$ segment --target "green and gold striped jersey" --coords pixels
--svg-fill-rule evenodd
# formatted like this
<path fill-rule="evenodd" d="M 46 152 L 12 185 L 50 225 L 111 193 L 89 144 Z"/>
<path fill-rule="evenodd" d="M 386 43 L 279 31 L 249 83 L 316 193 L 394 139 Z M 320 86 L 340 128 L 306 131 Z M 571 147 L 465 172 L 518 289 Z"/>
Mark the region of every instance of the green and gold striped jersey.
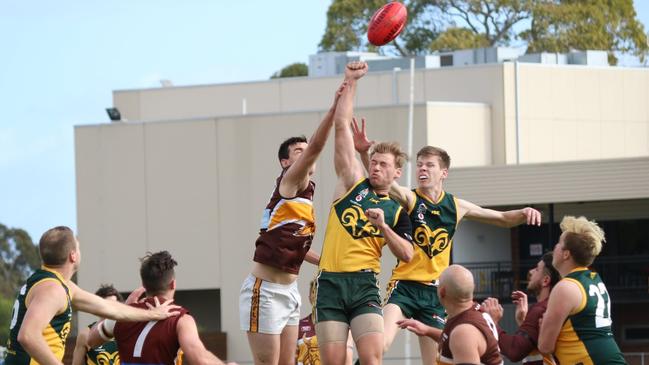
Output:
<path fill-rule="evenodd" d="M 386 243 L 382 234 L 378 228 L 371 224 L 364 212 L 370 208 L 381 208 L 384 213 L 384 221 L 398 234 L 408 240 L 411 240 L 411 228 L 407 218 L 402 212 L 402 208 L 397 202 L 386 195 L 379 195 L 375 193 L 368 179 L 364 178 L 356 183 L 346 194 L 334 202 L 331 208 L 325 235 L 320 262 L 320 270 L 331 272 L 354 272 L 364 270 L 370 270 L 376 273 L 380 273 L 380 259 L 383 247 Z"/>
<path fill-rule="evenodd" d="M 592 364 L 626 364 L 624 359 L 614 339 L 611 329 L 612 322 L 610 313 L 611 307 L 610 297 L 603 282 L 598 274 L 584 267 L 580 267 L 573 270 L 562 279 L 575 283 L 580 289 L 582 293 L 582 302 L 579 308 L 569 315 L 562 328 L 556 342 L 555 356 L 562 365 L 579 364 L 587 365 Z"/>
<path fill-rule="evenodd" d="M 44 266 L 43 266 L 28 278 L 26 283 L 21 288 L 19 292 L 13 308 L 10 326 L 10 331 L 7 346 L 7 353 L 5 361 L 5 365 L 32 365 L 37 364 L 23 348 L 17 340 L 19 332 L 27 310 L 26 303 L 32 289 L 37 286 L 45 282 L 52 281 L 59 283 L 65 289 L 68 304 L 66 309 L 61 313 L 56 315 L 49 323 L 42 333 L 44 339 L 56 357 L 61 361 L 63 357 L 65 348 L 65 342 L 71 327 L 72 310 L 70 294 L 65 280 L 59 273 Z"/>
<path fill-rule="evenodd" d="M 453 238 L 458 222 L 458 212 L 456 199 L 453 195 L 443 191 L 437 202 L 432 200 L 418 190 L 414 188 L 415 199 L 408 211 L 413 231 L 413 240 L 415 244 L 414 257 L 409 263 L 399 261 L 392 274 L 391 280 L 401 280 L 414 281 L 426 284 L 438 279 L 442 271 L 449 266 Z"/>

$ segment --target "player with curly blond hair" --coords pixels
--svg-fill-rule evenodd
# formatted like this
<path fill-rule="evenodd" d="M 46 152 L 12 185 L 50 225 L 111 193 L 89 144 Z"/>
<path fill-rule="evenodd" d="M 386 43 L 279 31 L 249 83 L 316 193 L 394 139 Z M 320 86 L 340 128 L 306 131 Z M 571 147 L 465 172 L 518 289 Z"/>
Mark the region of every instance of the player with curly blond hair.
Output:
<path fill-rule="evenodd" d="M 561 364 L 626 364 L 622 354 L 614 339 L 611 329 L 611 301 L 605 285 L 599 275 L 588 268 L 602 250 L 602 244 L 605 240 L 604 231 L 594 222 L 582 217 L 565 216 L 560 225 L 562 233 L 553 251 L 553 265 L 563 277 L 551 292 L 547 308 L 540 331 L 538 347 L 542 353 L 553 353 Z"/>

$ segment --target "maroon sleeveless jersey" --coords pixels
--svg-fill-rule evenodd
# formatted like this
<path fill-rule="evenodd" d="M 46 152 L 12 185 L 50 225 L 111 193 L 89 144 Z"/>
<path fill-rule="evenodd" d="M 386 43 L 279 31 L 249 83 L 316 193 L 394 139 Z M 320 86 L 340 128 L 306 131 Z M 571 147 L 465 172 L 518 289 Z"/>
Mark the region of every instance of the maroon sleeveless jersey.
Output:
<path fill-rule="evenodd" d="M 160 321 L 140 322 L 127 322 L 117 321 L 113 332 L 117 343 L 120 356 L 121 365 L 139 364 L 156 365 L 174 365 L 174 361 L 180 348 L 176 329 L 177 323 L 181 316 L 188 313 L 187 309 L 180 307 L 180 314 Z M 146 303 L 136 303 L 130 305 L 139 308 L 147 308 Z M 153 304 L 153 298 L 147 298 L 147 302 Z M 163 298 L 158 299 L 163 302 Z"/>
<path fill-rule="evenodd" d="M 441 349 L 438 364 L 447 365 L 453 365 L 453 356 L 450 349 L 450 334 L 456 326 L 463 324 L 470 324 L 477 328 L 482 333 L 486 340 L 487 345 L 486 350 L 480 358 L 481 364 L 490 365 L 498 365 L 503 364 L 503 362 L 498 345 L 497 330 L 493 321 L 489 315 L 481 310 L 479 305 L 476 304 L 469 309 L 451 318 L 447 319 L 442 335 L 441 342 Z"/>
<path fill-rule="evenodd" d="M 256 242 L 256 248 L 254 256 L 254 261 L 277 268 L 288 273 L 297 274 L 306 254 L 310 248 L 315 230 L 315 216 L 313 206 L 313 197 L 315 189 L 315 183 L 310 180 L 306 189 L 298 193 L 295 197 L 289 198 L 282 197 L 279 192 L 279 185 L 286 171 L 285 169 L 277 179 L 274 190 L 262 217 L 260 234 Z"/>

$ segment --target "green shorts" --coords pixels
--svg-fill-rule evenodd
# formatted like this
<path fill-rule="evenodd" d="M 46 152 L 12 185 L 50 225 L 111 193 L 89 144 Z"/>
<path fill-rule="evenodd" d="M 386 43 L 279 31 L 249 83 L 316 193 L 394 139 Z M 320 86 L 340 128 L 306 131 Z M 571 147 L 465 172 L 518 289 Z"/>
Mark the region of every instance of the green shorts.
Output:
<path fill-rule="evenodd" d="M 361 314 L 374 313 L 382 315 L 380 292 L 376 274 L 372 272 L 354 272 L 346 273 L 326 272 L 322 271 L 318 276 L 316 284 L 316 323 L 323 321 L 333 321 L 344 322 L 350 324 L 352 319 Z"/>
<path fill-rule="evenodd" d="M 437 287 L 433 285 L 426 285 L 418 282 L 410 281 L 397 280 L 395 281 L 390 281 L 388 285 L 385 305 L 391 303 L 397 305 L 402 311 L 403 315 L 407 318 L 413 318 L 425 324 L 440 329 L 444 329 L 446 314 L 444 307 L 440 303 L 437 293 Z"/>

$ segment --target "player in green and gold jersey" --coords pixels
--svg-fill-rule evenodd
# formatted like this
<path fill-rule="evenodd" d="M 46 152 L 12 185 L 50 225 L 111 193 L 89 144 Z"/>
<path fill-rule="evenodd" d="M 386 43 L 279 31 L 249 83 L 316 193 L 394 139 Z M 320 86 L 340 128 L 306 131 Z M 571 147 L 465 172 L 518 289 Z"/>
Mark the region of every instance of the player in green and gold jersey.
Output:
<path fill-rule="evenodd" d="M 355 157 L 353 139 L 350 127 L 353 113 L 353 101 L 358 80 L 367 72 L 367 64 L 363 62 L 352 62 L 346 66 L 345 76 L 346 84 L 335 111 L 335 148 L 334 163 L 338 180 L 325 234 L 317 281 L 316 318 L 316 331 L 319 343 L 322 362 L 329 365 L 344 364 L 349 327 L 356 343 L 360 360 L 363 365 L 381 364 L 383 341 L 383 324 L 379 290 L 375 275 L 380 271 L 380 259 L 383 246 L 387 245 L 394 255 L 403 261 L 410 261 L 413 254 L 410 223 L 407 215 L 399 204 L 388 196 L 390 186 L 400 175 L 405 156 L 396 143 L 382 143 L 375 146 L 370 157 L 369 179 L 365 177 L 362 167 Z"/>
<path fill-rule="evenodd" d="M 604 232 L 596 223 L 583 217 L 565 216 L 560 225 L 562 233 L 553 251 L 553 264 L 563 278 L 550 293 L 547 309 L 544 315 L 540 331 L 538 349 L 544 353 L 553 353 L 561 365 L 626 364 L 623 356 L 614 339 L 611 328 L 611 301 L 605 285 L 597 273 L 588 269 L 600 252 L 604 238 Z"/>
<path fill-rule="evenodd" d="M 90 329 L 96 322 L 86 328 L 79 330 L 73 356 L 72 365 L 119 365 L 120 363 L 116 341 L 109 341 L 96 348 L 90 348 L 87 343 L 87 340 Z M 116 301 L 123 302 L 123 296 L 111 285 L 102 285 L 94 294 L 106 299 Z"/>
<path fill-rule="evenodd" d="M 441 273 L 449 266 L 454 235 L 458 224 L 464 218 L 503 227 L 512 227 L 520 224 L 541 225 L 541 213 L 531 207 L 503 212 L 484 208 L 444 191 L 443 182 L 447 178 L 450 165 L 450 157 L 443 149 L 431 146 L 424 146 L 417 154 L 416 166 L 417 188 L 412 190 L 393 182 L 390 194 L 406 208 L 412 225 L 415 254 L 410 262 L 399 261 L 392 274 L 388 287 L 384 309 L 385 351 L 389 349 L 399 329 L 397 321 L 413 318 L 438 329 L 440 334 L 444 325 L 445 311 L 438 298 L 437 285 Z M 367 152 L 374 143 L 367 138 L 365 130 L 365 121 L 363 118 L 361 127 L 353 120 L 354 145 L 367 167 L 369 159 Z M 437 344 L 432 338 L 424 336 L 419 338 L 422 361 L 424 365 L 434 365 L 437 351 Z"/>
<path fill-rule="evenodd" d="M 78 287 L 71 279 L 79 267 L 81 256 L 78 242 L 70 228 L 59 226 L 45 232 L 39 242 L 39 251 L 43 266 L 28 278 L 25 285 L 20 289 L 12 312 L 5 365 L 62 365 L 66 339 L 70 331 L 72 308 L 97 315 L 101 317 L 135 321 L 161 320 L 176 315 L 170 311 L 177 307 L 168 302 L 150 310 L 137 309 L 120 303 L 103 299 Z"/>

